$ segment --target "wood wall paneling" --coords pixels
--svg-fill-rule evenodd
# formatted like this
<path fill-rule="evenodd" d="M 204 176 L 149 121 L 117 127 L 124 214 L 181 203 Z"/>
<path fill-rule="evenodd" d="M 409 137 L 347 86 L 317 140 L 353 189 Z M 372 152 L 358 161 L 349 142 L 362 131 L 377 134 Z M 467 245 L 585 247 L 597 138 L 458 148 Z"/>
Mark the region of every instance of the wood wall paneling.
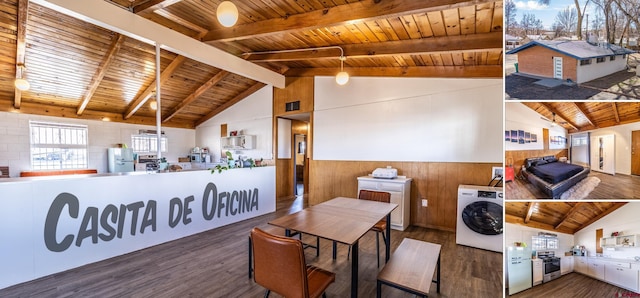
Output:
<path fill-rule="evenodd" d="M 473 185 L 487 185 L 492 177 L 492 167 L 503 165 L 496 163 L 467 163 L 411 162 L 359 161 L 339 161 L 311 160 L 310 176 L 309 205 L 315 205 L 338 196 L 357 197 L 357 177 L 370 174 L 375 168 L 389 166 L 396 168 L 399 174 L 412 178 L 411 189 L 411 225 L 450 231 L 455 231 L 457 214 L 457 187 L 462 184 Z M 422 207 L 420 201 L 424 198 L 428 200 L 428 207 Z"/>
<path fill-rule="evenodd" d="M 312 112 L 314 107 L 314 77 L 286 77 L 286 87 L 282 89 L 274 87 L 273 93 L 274 99 L 274 110 L 273 108 L 274 117 L 308 112 Z M 285 103 L 293 101 L 300 101 L 300 110 L 287 112 L 285 108 Z"/>

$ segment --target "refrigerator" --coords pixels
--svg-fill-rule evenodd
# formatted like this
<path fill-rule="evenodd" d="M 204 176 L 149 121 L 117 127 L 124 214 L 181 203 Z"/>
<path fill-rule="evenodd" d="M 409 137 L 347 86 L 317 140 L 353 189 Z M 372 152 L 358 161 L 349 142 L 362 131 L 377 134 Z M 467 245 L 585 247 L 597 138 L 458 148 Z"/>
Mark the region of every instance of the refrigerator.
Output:
<path fill-rule="evenodd" d="M 134 172 L 134 154 L 132 148 L 108 148 L 108 171 L 111 173 Z"/>
<path fill-rule="evenodd" d="M 507 263 L 509 294 L 510 295 L 523 291 L 532 287 L 532 265 L 531 256 L 532 252 L 530 248 L 524 247 L 517 247 L 511 246 L 507 248 Z"/>

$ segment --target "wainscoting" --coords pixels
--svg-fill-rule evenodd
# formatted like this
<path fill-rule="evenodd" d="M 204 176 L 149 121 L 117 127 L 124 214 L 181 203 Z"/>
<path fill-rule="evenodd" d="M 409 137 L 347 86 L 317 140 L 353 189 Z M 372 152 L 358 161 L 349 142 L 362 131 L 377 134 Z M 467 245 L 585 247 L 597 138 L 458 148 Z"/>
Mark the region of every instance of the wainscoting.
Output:
<path fill-rule="evenodd" d="M 398 169 L 398 174 L 412 178 L 411 189 L 411 225 L 448 231 L 455 231 L 457 211 L 457 192 L 459 184 L 480 185 L 488 185 L 492 178 L 492 167 L 502 167 L 501 163 L 449 163 L 427 162 L 388 162 L 358 161 L 326 161 L 310 160 L 309 205 L 315 205 L 338 196 L 357 197 L 357 177 L 369 175 L 375 168 L 390 166 Z M 428 207 L 421 207 L 421 199 L 428 199 Z"/>

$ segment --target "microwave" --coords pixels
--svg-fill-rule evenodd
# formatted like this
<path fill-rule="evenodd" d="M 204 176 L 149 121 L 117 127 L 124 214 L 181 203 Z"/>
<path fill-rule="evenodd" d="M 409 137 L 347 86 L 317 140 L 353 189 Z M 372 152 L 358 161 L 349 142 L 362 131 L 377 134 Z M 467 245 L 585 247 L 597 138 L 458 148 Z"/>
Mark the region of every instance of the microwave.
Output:
<path fill-rule="evenodd" d="M 191 154 L 190 157 L 190 161 L 192 162 L 199 163 L 204 162 L 203 157 L 202 155 L 198 153 L 199 154 Z"/>

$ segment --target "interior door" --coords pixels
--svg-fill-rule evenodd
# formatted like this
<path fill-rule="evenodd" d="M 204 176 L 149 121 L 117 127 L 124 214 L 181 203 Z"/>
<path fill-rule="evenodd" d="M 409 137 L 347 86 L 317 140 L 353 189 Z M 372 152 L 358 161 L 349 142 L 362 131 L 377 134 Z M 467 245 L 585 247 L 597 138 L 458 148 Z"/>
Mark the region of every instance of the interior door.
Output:
<path fill-rule="evenodd" d="M 634 175 L 640 175 L 640 131 L 632 131 L 632 137 L 631 160 L 631 174 Z"/>
<path fill-rule="evenodd" d="M 563 71 L 562 66 L 563 64 L 562 57 L 553 57 L 554 61 L 554 78 L 562 80 L 563 78 Z"/>

